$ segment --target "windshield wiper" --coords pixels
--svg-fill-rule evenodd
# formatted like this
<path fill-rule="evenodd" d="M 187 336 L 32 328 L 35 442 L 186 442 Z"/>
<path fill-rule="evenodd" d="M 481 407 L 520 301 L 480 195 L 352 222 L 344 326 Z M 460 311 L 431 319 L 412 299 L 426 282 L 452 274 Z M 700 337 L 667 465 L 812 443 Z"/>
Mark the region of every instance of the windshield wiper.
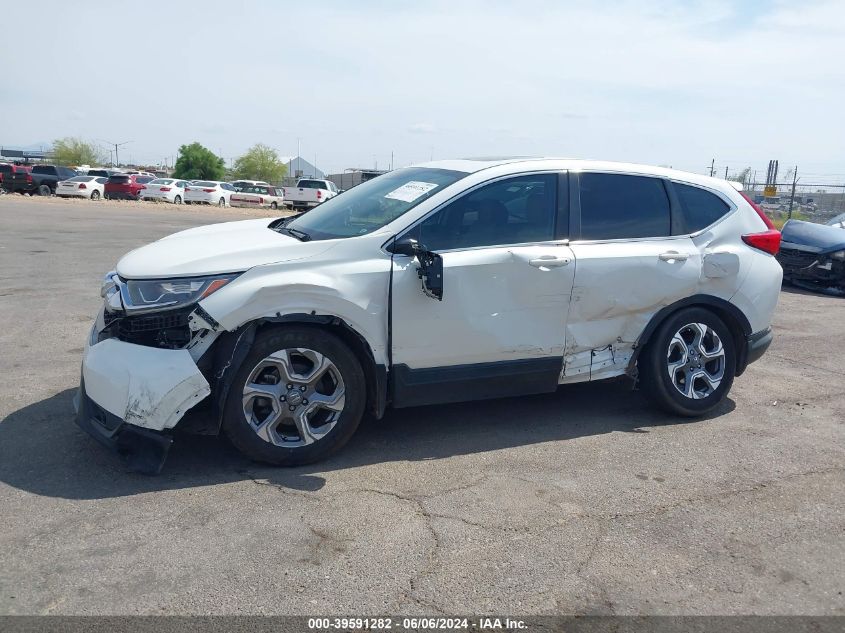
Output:
<path fill-rule="evenodd" d="M 311 236 L 306 232 L 295 229 L 289 228 L 285 226 L 280 226 L 276 228 L 276 231 L 284 233 L 289 235 L 303 242 L 311 241 Z"/>

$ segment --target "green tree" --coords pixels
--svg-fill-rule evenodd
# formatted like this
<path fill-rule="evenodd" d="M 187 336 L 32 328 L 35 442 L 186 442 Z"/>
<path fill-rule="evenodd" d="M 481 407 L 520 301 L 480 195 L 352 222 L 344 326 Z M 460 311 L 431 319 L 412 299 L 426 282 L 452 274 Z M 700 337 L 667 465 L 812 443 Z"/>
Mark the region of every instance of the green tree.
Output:
<path fill-rule="evenodd" d="M 236 159 L 233 170 L 234 177 L 240 179 L 258 180 L 273 183 L 281 181 L 287 173 L 287 165 L 281 162 L 275 150 L 265 145 L 259 143 L 250 148 L 245 154 Z"/>
<path fill-rule="evenodd" d="M 65 137 L 54 141 L 53 146 L 53 159 L 57 164 L 64 165 L 96 165 L 101 164 L 104 160 L 104 154 L 96 144 L 74 137 Z"/>
<path fill-rule="evenodd" d="M 179 150 L 179 155 L 176 161 L 173 176 L 177 178 L 189 180 L 221 180 L 225 173 L 225 167 L 224 160 L 197 142 L 187 145 L 182 145 Z"/>

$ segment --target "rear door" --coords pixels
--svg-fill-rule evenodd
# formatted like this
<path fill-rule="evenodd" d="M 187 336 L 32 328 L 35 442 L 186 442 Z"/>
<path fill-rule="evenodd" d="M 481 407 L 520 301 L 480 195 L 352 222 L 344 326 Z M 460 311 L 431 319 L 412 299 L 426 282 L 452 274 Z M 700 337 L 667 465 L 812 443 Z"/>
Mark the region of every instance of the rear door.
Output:
<path fill-rule="evenodd" d="M 625 370 L 633 352 L 633 346 L 652 316 L 663 307 L 695 293 L 701 272 L 701 258 L 698 250 L 688 235 L 672 235 L 673 215 L 667 185 L 661 178 L 632 174 L 592 172 L 587 171 L 572 176 L 574 186 L 571 248 L 577 261 L 577 267 L 567 328 L 567 342 L 564 363 L 564 381 L 573 382 L 621 374 Z"/>
<path fill-rule="evenodd" d="M 575 269 L 572 251 L 566 244 L 568 198 L 566 173 L 535 173 L 503 178 L 479 187 L 437 210 L 406 233 L 443 258 L 443 300 L 434 299 L 422 293 L 418 258 L 394 255 L 392 290 L 392 353 L 395 407 L 553 391 L 557 386 L 562 366 L 565 324 Z"/>

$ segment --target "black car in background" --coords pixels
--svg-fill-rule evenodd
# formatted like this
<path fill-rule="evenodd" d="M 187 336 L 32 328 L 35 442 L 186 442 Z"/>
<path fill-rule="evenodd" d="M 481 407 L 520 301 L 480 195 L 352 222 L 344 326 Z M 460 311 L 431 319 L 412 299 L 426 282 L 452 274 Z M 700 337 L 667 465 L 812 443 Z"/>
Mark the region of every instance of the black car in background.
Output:
<path fill-rule="evenodd" d="M 791 219 L 783 226 L 781 247 L 777 257 L 784 271 L 784 280 L 799 286 L 815 289 L 836 288 L 845 293 L 845 213 L 835 217 L 825 225 Z"/>

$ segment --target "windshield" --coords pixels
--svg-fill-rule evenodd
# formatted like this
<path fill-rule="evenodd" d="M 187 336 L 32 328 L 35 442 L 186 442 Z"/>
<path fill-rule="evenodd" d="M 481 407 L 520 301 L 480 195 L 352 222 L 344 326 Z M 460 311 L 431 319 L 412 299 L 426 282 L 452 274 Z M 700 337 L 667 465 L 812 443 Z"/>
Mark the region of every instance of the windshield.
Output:
<path fill-rule="evenodd" d="M 405 168 L 388 173 L 361 184 L 323 203 L 285 225 L 290 228 L 307 234 L 310 239 L 318 240 L 351 237 L 370 233 L 388 224 L 428 198 L 469 174 L 464 172 L 427 168 Z"/>

